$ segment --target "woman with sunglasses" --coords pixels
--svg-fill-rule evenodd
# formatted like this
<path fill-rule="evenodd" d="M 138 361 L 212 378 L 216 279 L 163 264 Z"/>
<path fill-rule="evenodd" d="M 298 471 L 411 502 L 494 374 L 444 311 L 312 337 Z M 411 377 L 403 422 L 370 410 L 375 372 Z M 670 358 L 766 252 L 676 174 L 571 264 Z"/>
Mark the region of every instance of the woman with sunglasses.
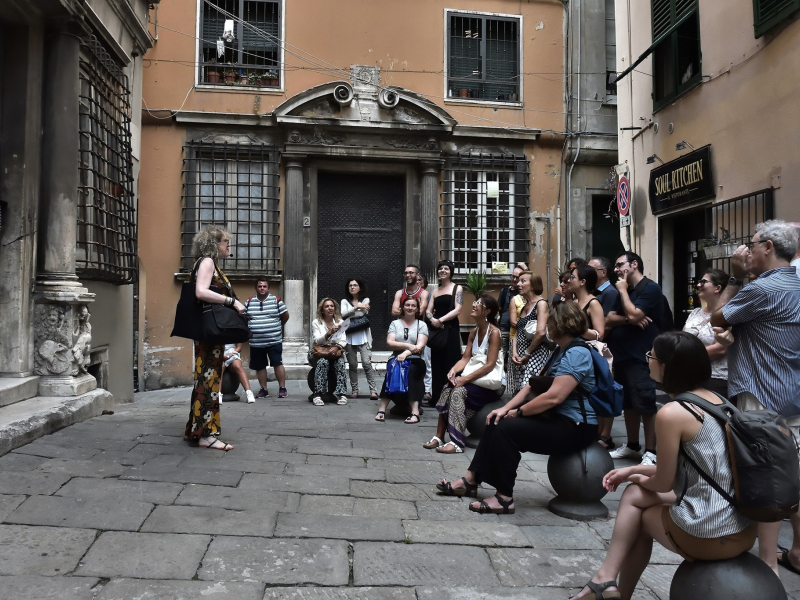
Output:
<path fill-rule="evenodd" d="M 693 310 L 688 317 L 683 330 L 699 338 L 705 346 L 711 361 L 711 378 L 706 382 L 704 387 L 727 398 L 728 390 L 727 347 L 715 341 L 713 328 L 710 322 L 712 313 L 718 308 L 720 297 L 727 284 L 729 277 L 727 273 L 717 269 L 708 269 L 701 279 L 697 282 L 697 290 L 702 306 Z"/>
<path fill-rule="evenodd" d="M 621 497 L 608 553 L 598 572 L 573 600 L 584 599 L 628 600 L 632 597 L 636 585 L 649 562 L 654 540 L 687 560 L 724 560 L 748 551 L 756 539 L 756 527 L 727 502 L 690 464 L 685 455 L 706 472 L 712 474 L 717 485 L 733 496 L 733 478 L 725 430 L 719 421 L 696 406 L 677 400 L 667 404 L 657 413 L 655 423 L 659 448 L 657 465 L 637 465 L 610 471 L 603 479 L 603 486 L 612 493 L 623 483 L 629 483 Z M 703 386 L 712 372 L 709 355 L 699 338 L 685 332 L 667 332 L 656 337 L 651 351 L 646 354 L 651 378 L 659 383 L 672 399 L 684 392 L 716 405 L 721 404 L 721 399 Z"/>
<path fill-rule="evenodd" d="M 481 378 L 497 369 L 503 374 L 500 330 L 494 325 L 499 309 L 498 301 L 487 293 L 472 303 L 471 317 L 476 321 L 476 326 L 470 334 L 466 347 L 461 358 L 453 367 L 447 375 L 448 383 L 444 387 L 435 408 L 439 413 L 436 435 L 428 442 L 423 444 L 424 448 L 447 454 L 462 453 L 465 445 L 465 432 L 467 421 L 486 404 L 498 400 L 505 390 L 505 376 L 500 378 L 501 389 L 491 389 L 481 386 Z M 484 365 L 466 375 L 462 373 L 472 357 L 481 355 L 486 357 Z M 445 431 L 449 433 L 450 441 L 444 444 Z"/>
<path fill-rule="evenodd" d="M 424 394 L 424 382 L 426 367 L 422 354 L 428 339 L 428 326 L 418 318 L 420 305 L 418 297 L 408 296 L 401 306 L 402 316 L 391 323 L 387 337 L 387 346 L 393 351 L 393 355 L 398 362 L 409 361 L 408 384 L 408 391 L 403 393 L 389 393 L 386 389 L 387 385 L 385 379 L 380 394 L 380 407 L 374 420 L 384 423 L 386 410 L 390 400 L 398 404 L 408 404 L 411 410 L 411 415 L 404 421 L 408 424 L 420 423 L 419 403 Z"/>

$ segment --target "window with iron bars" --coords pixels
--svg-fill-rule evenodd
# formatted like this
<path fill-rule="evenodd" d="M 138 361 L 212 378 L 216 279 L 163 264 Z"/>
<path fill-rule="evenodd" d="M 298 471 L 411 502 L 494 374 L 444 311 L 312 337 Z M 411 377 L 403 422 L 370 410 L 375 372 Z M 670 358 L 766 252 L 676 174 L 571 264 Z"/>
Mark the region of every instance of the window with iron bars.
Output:
<path fill-rule="evenodd" d="M 520 98 L 520 19 L 511 17 L 487 16 L 470 14 L 448 13 L 447 26 L 447 77 L 448 97 L 503 102 L 518 102 Z"/>
<path fill-rule="evenodd" d="M 443 183 L 440 237 L 440 256 L 455 263 L 456 273 L 464 274 L 473 271 L 487 272 L 494 262 L 514 263 L 527 260 L 529 248 L 529 163 L 524 158 L 511 155 L 469 155 L 450 156 L 446 161 Z"/>
<path fill-rule="evenodd" d="M 80 138 L 76 268 L 81 279 L 106 281 L 121 285 L 133 283 L 137 277 L 136 241 L 137 235 L 136 201 L 134 191 L 131 131 L 131 107 L 127 76 L 94 35 L 82 41 L 80 60 L 79 132 Z"/>
<path fill-rule="evenodd" d="M 281 0 L 201 0 L 199 53 L 199 79 L 200 83 L 224 86 L 246 86 L 279 88 L 281 75 L 280 62 L 282 41 L 281 36 Z M 234 20 L 234 40 L 226 43 L 222 38 L 225 20 Z M 218 41 L 222 41 L 224 50 L 221 57 L 218 51 Z"/>
<path fill-rule="evenodd" d="M 184 147 L 184 173 L 182 235 L 182 271 L 190 271 L 193 264 L 192 243 L 195 233 L 207 225 L 216 225 L 227 229 L 232 235 L 231 254 L 225 261 L 225 272 L 245 279 L 259 276 L 280 274 L 278 152 L 273 146 L 253 143 L 194 142 Z"/>

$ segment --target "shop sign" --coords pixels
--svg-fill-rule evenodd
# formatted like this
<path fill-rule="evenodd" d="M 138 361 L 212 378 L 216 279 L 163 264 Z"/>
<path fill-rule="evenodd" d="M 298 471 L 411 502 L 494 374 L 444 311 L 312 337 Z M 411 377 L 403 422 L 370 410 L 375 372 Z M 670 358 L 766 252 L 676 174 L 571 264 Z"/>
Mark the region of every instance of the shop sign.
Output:
<path fill-rule="evenodd" d="M 682 156 L 676 160 L 666 163 L 651 171 L 649 186 L 649 198 L 653 214 L 658 214 L 666 210 L 704 200 L 715 196 L 715 190 L 711 170 L 710 149 L 709 145 Z"/>

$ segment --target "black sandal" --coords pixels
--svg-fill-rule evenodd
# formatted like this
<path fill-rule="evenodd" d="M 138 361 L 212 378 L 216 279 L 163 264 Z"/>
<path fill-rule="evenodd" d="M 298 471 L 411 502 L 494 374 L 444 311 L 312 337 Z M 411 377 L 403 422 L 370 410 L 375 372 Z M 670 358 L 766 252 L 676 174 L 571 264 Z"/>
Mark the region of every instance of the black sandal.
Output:
<path fill-rule="evenodd" d="M 596 583 L 589 581 L 586 585 L 594 594 L 594 600 L 621 600 L 621 595 L 619 591 L 611 591 L 607 593 L 612 595 L 607 595 L 606 591 L 608 587 L 617 587 L 617 581 L 609 581 L 601 583 Z M 589 594 L 584 595 L 578 598 L 590 598 Z"/>
<path fill-rule="evenodd" d="M 598 436 L 597 441 L 607 450 L 613 450 L 616 448 L 616 444 L 613 441 L 612 437 Z"/>
<path fill-rule="evenodd" d="M 481 514 L 515 514 L 515 508 L 509 508 L 513 502 L 513 498 L 508 500 L 504 500 L 497 494 L 494 495 L 500 505 L 500 508 L 495 508 L 491 507 L 483 500 L 481 500 L 477 508 L 473 508 L 473 502 L 469 506 L 469 510 Z"/>
<path fill-rule="evenodd" d="M 460 497 L 477 497 L 478 488 L 478 484 L 470 484 L 463 476 L 461 479 L 464 484 L 465 488 L 452 488 L 452 482 L 444 480 L 436 485 L 436 487 L 440 495 Z"/>
<path fill-rule="evenodd" d="M 420 418 L 419 414 L 413 414 L 413 412 L 410 416 L 405 419 L 405 423 L 408 424 L 416 424 L 420 422 Z M 412 419 L 416 419 L 417 420 L 412 420 Z"/>
<path fill-rule="evenodd" d="M 378 411 L 376 415 L 375 420 L 378 422 L 385 422 L 385 411 Z"/>
<path fill-rule="evenodd" d="M 779 565 L 796 574 L 800 575 L 800 570 L 795 567 L 792 564 L 789 559 L 789 550 L 779 546 L 779 552 L 777 561 Z"/>

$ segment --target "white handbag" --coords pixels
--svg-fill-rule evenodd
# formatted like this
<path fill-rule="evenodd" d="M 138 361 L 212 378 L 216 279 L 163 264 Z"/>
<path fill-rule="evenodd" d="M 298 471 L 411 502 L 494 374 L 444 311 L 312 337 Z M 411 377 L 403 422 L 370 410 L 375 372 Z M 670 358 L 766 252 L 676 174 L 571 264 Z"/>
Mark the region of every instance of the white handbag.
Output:
<path fill-rule="evenodd" d="M 524 331 L 525 335 L 528 340 L 533 340 L 536 334 L 537 328 L 537 321 L 530 321 L 525 324 Z"/>
<path fill-rule="evenodd" d="M 608 347 L 608 345 L 598 340 L 592 340 L 590 341 L 586 341 L 586 343 L 597 351 L 608 361 L 609 368 L 613 373 L 613 355 Z"/>
<path fill-rule="evenodd" d="M 499 353 L 494 367 L 491 371 L 475 381 L 469 382 L 475 385 L 490 390 L 500 390 L 505 384 L 504 380 L 505 374 L 502 355 L 503 354 Z M 467 376 L 485 365 L 488 358 L 484 353 L 477 355 L 473 355 L 461 373 L 462 376 Z"/>

